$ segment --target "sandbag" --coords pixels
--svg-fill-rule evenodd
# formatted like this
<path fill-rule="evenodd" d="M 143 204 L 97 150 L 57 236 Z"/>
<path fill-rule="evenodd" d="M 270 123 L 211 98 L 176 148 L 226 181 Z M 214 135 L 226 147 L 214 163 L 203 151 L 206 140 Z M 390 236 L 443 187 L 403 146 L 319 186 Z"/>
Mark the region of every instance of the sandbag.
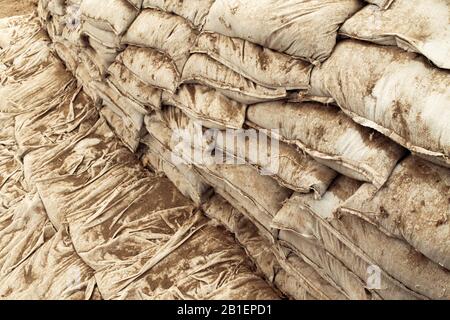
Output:
<path fill-rule="evenodd" d="M 350 40 L 339 43 L 331 58 L 320 67 L 313 70 L 311 83 L 313 90 L 318 95 L 332 96 L 344 112 L 360 124 L 377 130 L 415 153 L 444 166 L 450 167 L 450 128 L 447 121 L 450 117 L 450 77 L 448 72 L 430 66 L 422 57 L 391 47 L 383 47 Z"/>
<path fill-rule="evenodd" d="M 174 160 L 174 154 L 172 150 L 172 132 L 165 124 L 160 121 L 156 121 L 152 119 L 154 121 L 146 121 L 146 127 L 149 134 L 142 139 L 142 142 L 148 147 L 144 154 L 144 161 L 148 162 L 157 172 L 164 172 L 171 181 L 175 184 L 182 194 L 188 197 L 197 205 L 204 203 L 210 196 L 212 191 L 209 185 L 204 182 L 199 174 L 192 165 L 187 164 Z"/>
<path fill-rule="evenodd" d="M 181 16 L 190 22 L 195 28 L 200 29 L 203 27 L 207 15 L 214 0 L 201 0 L 191 1 L 169 0 L 143 0 L 142 8 L 151 8 L 158 9 Z"/>
<path fill-rule="evenodd" d="M 248 165 L 224 164 L 215 164 L 208 166 L 199 166 L 199 171 L 202 175 L 207 183 L 214 187 L 216 191 L 242 212 L 259 227 L 267 238 L 271 239 L 270 234 L 276 235 L 276 231 L 270 227 L 271 221 L 281 207 L 283 202 L 290 197 L 292 191 L 279 185 L 275 180 L 268 176 L 263 176 L 259 174 L 257 170 Z M 235 201 L 230 201 L 225 193 L 228 193 Z M 236 201 L 240 204 L 235 206 Z"/>
<path fill-rule="evenodd" d="M 450 3 L 446 0 L 396 0 L 388 10 L 381 10 L 375 6 L 367 6 L 360 11 L 351 18 L 347 20 L 340 30 L 340 34 L 353 38 L 372 42 L 382 45 L 390 45 L 397 46 L 407 51 L 417 52 L 422 54 L 429 59 L 436 65 L 441 68 L 450 69 L 450 30 L 448 27 L 448 22 L 450 18 Z M 405 18 L 409 23 L 405 24 Z"/>
<path fill-rule="evenodd" d="M 182 76 L 182 83 L 198 83 L 215 88 L 226 96 L 243 104 L 250 104 L 267 101 L 281 99 L 286 97 L 287 93 L 285 89 L 281 88 L 273 89 L 261 86 L 246 78 L 206 55 L 202 54 L 192 54 L 186 64 Z"/>
<path fill-rule="evenodd" d="M 177 68 L 178 72 L 181 73 L 186 62 L 189 57 L 189 50 L 194 45 L 197 34 L 183 18 L 170 14 L 156 10 L 144 10 L 136 19 L 122 38 L 122 43 L 135 46 L 146 47 L 158 50 L 162 52 L 172 59 Z"/>
<path fill-rule="evenodd" d="M 379 269 L 378 279 L 379 283 L 373 282 L 369 283 L 371 291 L 380 295 L 385 299 L 425 299 L 429 298 L 440 299 L 446 296 L 446 284 L 436 287 L 431 283 L 448 283 L 446 272 L 436 264 L 427 259 L 421 259 L 414 249 L 406 243 L 386 236 L 373 226 L 354 216 L 346 216 L 339 220 L 334 218 L 333 211 L 359 189 L 360 183 L 345 177 L 339 177 L 320 201 L 308 195 L 294 194 L 274 219 L 274 224 L 289 233 L 290 240 L 295 242 L 302 238 L 321 246 L 337 257 L 349 268 L 365 281 L 370 279 L 369 270 L 375 267 Z"/>
<path fill-rule="evenodd" d="M 120 49 L 124 46 L 120 42 L 120 38 L 113 32 L 101 29 L 92 24 L 90 21 L 84 21 L 81 26 L 81 35 L 86 35 L 107 47 Z"/>
<path fill-rule="evenodd" d="M 58 15 L 62 16 L 65 15 L 66 11 L 66 0 L 50 0 L 47 5 L 47 9 L 50 13 L 54 15 Z"/>
<path fill-rule="evenodd" d="M 336 176 L 336 172 L 317 162 L 313 158 L 306 154 L 297 151 L 294 147 L 283 142 L 279 142 L 273 138 L 267 137 L 264 132 L 256 132 L 250 133 L 243 131 L 236 132 L 219 135 L 216 141 L 216 153 L 220 151 L 236 157 L 244 162 L 254 166 L 259 170 L 275 179 L 280 185 L 287 188 L 298 192 L 305 193 L 313 192 L 318 197 L 322 196 L 326 191 L 328 187 Z"/>
<path fill-rule="evenodd" d="M 99 9 L 99 4 L 97 0 L 82 0 L 80 8 L 82 17 L 96 27 L 106 31 L 110 31 L 119 36 L 123 34 L 137 16 L 138 12 L 127 0 L 108 0 L 102 1 L 102 5 Z"/>
<path fill-rule="evenodd" d="M 450 269 L 450 248 L 449 244 L 450 238 L 450 204 L 448 200 L 450 181 L 450 171 L 415 157 L 411 156 L 399 164 L 384 187 L 378 191 L 369 185 L 365 185 L 352 197 L 339 208 L 340 214 L 353 214 L 375 225 L 388 235 L 406 241 L 429 258 L 445 268 Z"/>
<path fill-rule="evenodd" d="M 326 165 L 343 174 L 358 180 L 371 182 L 378 188 L 382 186 L 388 178 L 399 159 L 403 156 L 404 152 L 402 148 L 380 134 L 374 132 L 355 123 L 337 108 L 316 103 L 269 102 L 250 106 L 247 112 L 248 124 L 253 127 L 268 129 L 279 129 L 279 134 L 272 130 L 272 135 L 290 144 L 295 145 L 306 152 L 319 162 Z"/>
<path fill-rule="evenodd" d="M 137 10 L 140 10 L 142 7 L 143 0 L 127 0 L 130 4 L 134 6 Z"/>
<path fill-rule="evenodd" d="M 203 32 L 198 38 L 195 46 L 190 52 L 206 54 L 217 61 L 261 86 L 272 88 L 284 88 L 288 90 L 301 90 L 308 89 L 309 85 L 309 79 L 312 68 L 312 65 L 284 54 L 271 50 L 241 39 L 228 37 L 215 33 Z"/>
<path fill-rule="evenodd" d="M 162 98 L 165 104 L 175 106 L 183 111 L 187 115 L 193 119 L 201 123 L 204 127 L 216 129 L 241 129 L 245 121 L 246 105 L 240 103 L 228 98 L 216 90 L 212 88 L 200 85 L 190 84 L 184 84 L 180 86 L 175 94 L 164 93 Z"/>
<path fill-rule="evenodd" d="M 336 43 L 337 30 L 343 22 L 362 7 L 361 2 L 354 0 L 322 0 L 318 1 L 294 0 L 285 1 L 267 0 L 216 0 L 212 6 L 203 30 L 219 33 L 231 37 L 239 38 L 256 43 L 265 47 L 285 53 L 314 63 L 325 60 L 331 53 Z"/>
<path fill-rule="evenodd" d="M 162 53 L 153 49 L 130 46 L 117 57 L 117 62 L 121 63 L 141 80 L 148 85 L 173 93 L 175 92 L 179 84 L 180 76 L 176 67 L 173 63 L 171 59 Z"/>
<path fill-rule="evenodd" d="M 153 110 L 161 110 L 161 97 L 162 93 L 160 89 L 155 88 L 146 84 L 122 64 L 116 61 L 108 69 L 108 80 L 125 96 L 137 103 L 142 105 L 149 113 Z"/>
<path fill-rule="evenodd" d="M 258 234 L 257 228 L 237 210 L 230 205 L 225 199 L 218 195 L 216 195 L 202 207 L 207 216 L 218 221 L 234 234 L 236 238 L 261 271 L 269 281 L 279 288 L 282 292 L 295 299 L 309 300 L 314 299 L 344 299 L 345 297 L 323 279 L 310 267 L 300 259 L 285 258 L 282 264 L 291 264 L 296 266 L 295 271 L 291 270 L 293 267 L 287 270 L 283 269 L 277 259 L 276 255 L 272 252 L 273 248 L 269 242 Z M 294 285 L 288 285 L 287 281 L 291 281 Z"/>

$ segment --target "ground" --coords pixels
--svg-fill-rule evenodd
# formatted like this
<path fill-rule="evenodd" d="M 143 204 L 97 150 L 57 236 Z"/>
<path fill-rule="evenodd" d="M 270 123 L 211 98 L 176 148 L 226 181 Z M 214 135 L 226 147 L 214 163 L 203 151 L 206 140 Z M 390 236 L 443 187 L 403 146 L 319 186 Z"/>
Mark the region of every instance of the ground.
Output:
<path fill-rule="evenodd" d="M 32 12 L 34 8 L 34 4 L 33 3 L 37 1 L 29 0 L 0 0 L 0 18 L 9 17 L 7 16 L 21 15 L 26 14 Z"/>

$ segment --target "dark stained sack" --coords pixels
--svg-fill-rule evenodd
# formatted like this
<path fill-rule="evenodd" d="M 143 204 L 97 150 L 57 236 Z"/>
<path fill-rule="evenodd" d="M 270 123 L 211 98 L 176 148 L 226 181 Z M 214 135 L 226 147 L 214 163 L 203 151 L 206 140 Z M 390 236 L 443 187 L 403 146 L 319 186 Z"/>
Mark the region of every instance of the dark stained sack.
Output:
<path fill-rule="evenodd" d="M 190 52 L 206 54 L 217 61 L 254 82 L 262 86 L 273 88 L 284 88 L 288 90 L 303 90 L 308 89 L 310 75 L 313 65 L 289 56 L 238 38 L 232 38 L 216 33 L 202 32 L 197 39 L 196 45 Z"/>
<path fill-rule="evenodd" d="M 397 166 L 391 177 L 383 188 L 377 191 L 371 185 L 365 185 L 353 196 L 344 203 L 339 210 L 341 214 L 350 214 L 355 215 L 371 223 L 388 235 L 405 241 L 429 258 L 445 268 L 450 269 L 450 206 L 449 198 L 450 182 L 450 171 L 446 169 L 412 156 L 407 158 Z"/>
<path fill-rule="evenodd" d="M 326 165 L 343 174 L 358 180 L 370 182 L 379 188 L 385 183 L 398 161 L 405 152 L 402 148 L 382 135 L 374 132 L 355 123 L 337 108 L 316 103 L 290 103 L 281 101 L 253 105 L 248 107 L 247 114 L 248 124 L 253 127 L 267 129 L 279 129 L 279 133 L 272 131 L 273 135 L 290 144 L 295 145 L 306 152 L 319 162 Z"/>
<path fill-rule="evenodd" d="M 239 38 L 253 42 L 268 48 L 288 54 L 312 62 L 323 61 L 331 54 L 336 42 L 337 31 L 343 22 L 363 6 L 358 0 L 288 0 L 284 1 L 272 0 L 216 0 L 212 6 L 207 19 L 204 30 L 219 33 L 231 37 Z"/>
<path fill-rule="evenodd" d="M 441 68 L 450 69 L 450 31 L 448 27 L 450 7 L 450 2 L 446 0 L 396 0 L 388 10 L 381 10 L 375 6 L 367 6 L 360 11 L 351 18 L 347 20 L 340 30 L 340 34 L 353 38 L 372 42 L 382 45 L 392 45 L 397 46 L 407 51 L 417 52 L 422 54 L 429 59 L 436 65 Z"/>
<path fill-rule="evenodd" d="M 424 157 L 439 164 L 450 167 L 450 127 L 447 122 L 450 117 L 450 76 L 448 72 L 431 66 L 424 58 L 413 53 L 408 53 L 394 47 L 379 46 L 352 40 L 347 40 L 339 43 L 331 57 L 320 67 L 313 70 L 311 84 L 314 95 L 332 96 L 342 110 L 360 124 L 377 130 L 403 146 Z"/>

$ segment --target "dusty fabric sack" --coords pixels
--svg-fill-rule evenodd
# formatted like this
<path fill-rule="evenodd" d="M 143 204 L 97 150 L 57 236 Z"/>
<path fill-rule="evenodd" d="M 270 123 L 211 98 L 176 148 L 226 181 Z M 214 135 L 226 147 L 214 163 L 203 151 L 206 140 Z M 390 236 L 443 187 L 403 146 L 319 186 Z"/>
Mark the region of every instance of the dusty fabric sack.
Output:
<path fill-rule="evenodd" d="M 229 68 L 206 55 L 202 54 L 193 54 L 187 62 L 183 71 L 182 78 L 182 83 L 198 83 L 215 88 L 226 96 L 239 102 L 245 104 L 250 104 L 267 101 L 281 99 L 286 97 L 287 93 L 285 89 L 281 88 L 273 89 L 261 86 L 246 78 Z"/>
<path fill-rule="evenodd" d="M 450 270 L 449 238 L 450 234 L 450 204 L 448 200 L 450 181 L 450 170 L 437 166 L 415 157 L 409 157 L 399 164 L 384 187 L 378 191 L 369 185 L 364 185 L 356 194 L 343 204 L 339 211 L 343 213 L 353 214 L 375 225 L 388 235 L 406 241 L 419 251 L 432 260 Z"/>
<path fill-rule="evenodd" d="M 308 155 L 297 151 L 295 147 L 268 137 L 262 132 L 255 132 L 249 135 L 245 132 L 240 131 L 233 133 L 229 133 L 225 135 L 218 135 L 216 142 L 216 152 L 221 151 L 236 157 L 244 162 L 254 166 L 259 170 L 272 177 L 282 186 L 298 192 L 305 193 L 313 192 L 318 197 L 324 194 L 329 186 L 336 176 L 336 172 L 317 162 Z"/>
<path fill-rule="evenodd" d="M 139 12 L 125 0 L 108 0 L 102 1 L 101 9 L 99 8 L 99 4 L 97 0 L 83 0 L 80 7 L 82 17 L 87 20 L 91 24 L 96 27 L 106 31 L 111 31 L 117 35 L 121 35 L 126 31 Z"/>
<path fill-rule="evenodd" d="M 96 82 L 94 86 L 102 100 L 105 108 L 100 111 L 104 115 L 108 122 L 121 139 L 132 151 L 136 151 L 139 143 L 144 123 L 144 116 L 146 111 L 141 109 L 139 105 L 135 104 L 125 96 L 121 95 L 118 90 L 104 83 Z"/>
<path fill-rule="evenodd" d="M 239 38 L 259 44 L 265 47 L 285 53 L 312 62 L 323 61 L 331 54 L 336 42 L 337 31 L 343 22 L 362 7 L 361 2 L 354 0 L 322 0 L 318 1 L 292 0 L 287 1 L 263 0 L 216 0 L 211 8 L 205 25 L 204 30 L 219 33 L 231 37 Z"/>
<path fill-rule="evenodd" d="M 434 291 L 430 283 L 440 282 L 444 278 L 441 271 L 436 271 L 436 265 L 417 258 L 412 247 L 400 241 L 388 237 L 372 226 L 357 218 L 340 220 L 334 219 L 333 212 L 336 208 L 357 191 L 361 183 L 345 177 L 340 177 L 331 185 L 329 190 L 321 200 L 315 199 L 310 195 L 294 194 L 291 198 L 278 213 L 273 222 L 275 226 L 286 231 L 282 234 L 292 243 L 305 248 L 302 244 L 305 240 L 323 248 L 341 261 L 349 270 L 363 280 L 368 280 L 368 271 L 377 266 L 380 276 L 378 284 L 374 284 L 370 291 L 384 299 L 425 299 L 429 297 L 442 298 L 442 287 Z M 338 277 L 340 273 L 335 273 Z"/>
<path fill-rule="evenodd" d="M 448 22 L 450 18 L 450 3 L 446 0 L 396 0 L 388 10 L 381 10 L 375 6 L 367 6 L 352 17 L 341 27 L 340 34 L 353 38 L 372 42 L 382 45 L 392 45 L 397 46 L 407 51 L 417 52 L 422 54 L 429 59 L 436 65 L 441 68 L 450 69 L 450 30 L 448 27 Z M 412 23 L 405 23 L 404 18 L 405 18 Z"/>
<path fill-rule="evenodd" d="M 380 298 L 375 292 L 373 294 L 366 289 L 366 283 L 350 270 L 335 256 L 326 251 L 324 248 L 317 244 L 288 230 L 281 229 L 279 233 L 278 242 L 283 246 L 293 251 L 294 255 L 305 261 L 326 281 L 349 299 L 356 300 L 379 300 Z"/>
<path fill-rule="evenodd" d="M 195 46 L 190 52 L 206 54 L 229 68 L 258 84 L 264 86 L 271 88 L 284 88 L 288 90 L 302 89 L 308 89 L 310 74 L 313 66 L 305 62 L 293 58 L 289 56 L 252 43 L 238 38 L 232 38 L 213 33 L 203 32 L 198 38 Z"/>
<path fill-rule="evenodd" d="M 447 120 L 450 116 L 450 77 L 447 71 L 434 68 L 421 57 L 392 47 L 383 47 L 350 40 L 339 42 L 331 58 L 326 61 L 320 68 L 313 70 L 311 83 L 316 95 L 332 96 L 343 110 L 357 122 L 362 125 L 373 128 L 414 152 L 444 166 L 450 166 L 450 127 Z"/>
<path fill-rule="evenodd" d="M 313 269 L 299 259 L 286 258 L 283 264 L 287 263 L 291 263 L 297 267 L 294 272 L 289 269 L 289 272 L 283 268 L 278 262 L 276 255 L 272 252 L 272 244 L 259 235 L 257 228 L 237 210 L 230 205 L 225 199 L 216 194 L 211 200 L 206 203 L 203 207 L 204 212 L 211 218 L 216 220 L 230 230 L 267 279 L 287 295 L 296 299 L 308 300 L 313 299 L 343 299 L 344 297 L 319 276 Z M 294 283 L 292 287 L 287 284 L 288 279 Z"/>
<path fill-rule="evenodd" d="M 107 47 L 113 48 L 117 48 L 119 49 L 123 47 L 120 42 L 120 38 L 114 33 L 110 31 L 103 30 L 97 27 L 88 21 L 84 21 L 81 26 L 81 34 L 86 35 Z"/>
<path fill-rule="evenodd" d="M 48 9 L 50 13 L 54 15 L 58 15 L 62 16 L 65 15 L 66 11 L 66 0 L 49 0 L 47 6 L 47 11 Z"/>
<path fill-rule="evenodd" d="M 134 47 L 135 46 L 130 46 L 117 57 L 117 62 L 121 63 L 141 80 L 148 85 L 173 93 L 175 92 L 179 84 L 180 76 L 175 65 L 173 64 L 172 60 L 162 53 L 154 49 Z"/>
<path fill-rule="evenodd" d="M 162 98 L 165 104 L 175 106 L 181 110 L 194 120 L 199 121 L 205 127 L 209 128 L 224 129 L 228 128 L 235 129 L 241 129 L 245 121 L 246 105 L 240 103 L 228 98 L 214 89 L 206 86 L 190 84 L 184 84 L 180 86 L 175 94 L 164 93 Z"/>
<path fill-rule="evenodd" d="M 202 0 L 190 1 L 168 0 L 143 0 L 142 8 L 150 8 L 159 9 L 163 11 L 169 12 L 181 16 L 190 22 L 196 29 L 201 29 L 205 23 L 206 17 L 214 1 L 215 0 Z"/>
<path fill-rule="evenodd" d="M 61 230 L 39 248 L 26 260 L 19 266 L 0 281 L 0 295 L 3 299 L 34 300 L 86 300 L 90 299 L 95 287 L 94 271 L 83 262 L 74 250 L 72 243 L 67 231 Z"/>
<path fill-rule="evenodd" d="M 136 46 L 152 48 L 162 52 L 172 59 L 177 68 L 178 72 L 181 73 L 186 62 L 189 57 L 189 50 L 194 45 L 197 34 L 183 18 L 170 14 L 156 10 L 144 10 L 136 19 L 130 27 L 122 39 L 122 43 Z"/>
<path fill-rule="evenodd" d="M 392 4 L 392 3 L 397 0 L 364 0 L 369 3 L 374 4 L 383 9 L 388 9 Z"/>
<path fill-rule="evenodd" d="M 128 2 L 138 10 L 140 10 L 142 7 L 143 0 L 127 0 Z"/>
<path fill-rule="evenodd" d="M 177 158 L 172 149 L 173 145 L 172 136 L 172 131 L 164 123 L 153 118 L 146 118 L 146 127 L 149 134 L 141 140 L 148 148 L 144 155 L 150 162 L 155 169 L 160 172 L 165 172 L 168 177 L 184 195 L 188 197 L 198 205 L 204 202 L 208 199 L 211 194 L 211 188 L 203 181 L 198 173 L 192 165 L 184 163 L 181 159 Z"/>
<path fill-rule="evenodd" d="M 227 196 L 223 193 L 227 193 L 239 203 L 238 209 L 244 213 L 248 213 L 247 217 L 260 227 L 267 236 L 276 233 L 271 227 L 271 221 L 281 207 L 283 202 L 292 194 L 291 190 L 281 187 L 275 180 L 268 176 L 263 176 L 259 174 L 257 170 L 248 165 L 224 164 L 219 165 L 215 164 L 210 166 L 202 166 L 198 169 L 207 182 L 221 195 L 228 200 Z M 236 201 L 228 201 L 234 206 Z M 244 210 L 240 210 L 243 206 Z"/>
<path fill-rule="evenodd" d="M 111 82 L 124 96 L 126 96 L 138 104 L 140 104 L 147 109 L 148 112 L 161 109 L 161 90 L 150 86 L 146 84 L 122 64 L 118 62 L 114 62 L 108 69 L 108 76 L 107 80 Z"/>
<path fill-rule="evenodd" d="M 324 164 L 343 174 L 358 180 L 370 182 L 379 188 L 385 183 L 398 161 L 404 155 L 404 149 L 380 134 L 374 132 L 355 123 L 337 108 L 316 103 L 269 102 L 250 106 L 247 112 L 248 124 L 253 127 L 268 129 L 279 129 L 279 137 L 272 130 L 272 134 L 284 141 L 297 146 L 306 152 L 319 162 Z"/>

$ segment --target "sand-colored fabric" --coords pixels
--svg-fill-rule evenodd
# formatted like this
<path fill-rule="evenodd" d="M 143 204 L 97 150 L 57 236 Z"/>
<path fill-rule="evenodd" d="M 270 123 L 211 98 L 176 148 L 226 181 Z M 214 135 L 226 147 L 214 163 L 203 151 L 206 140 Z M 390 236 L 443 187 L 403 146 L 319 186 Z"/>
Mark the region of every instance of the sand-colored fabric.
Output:
<path fill-rule="evenodd" d="M 134 101 L 135 103 L 139 104 L 149 112 L 153 110 L 159 110 L 161 107 L 161 90 L 146 84 L 122 64 L 116 61 L 108 69 L 108 81 L 123 95 Z"/>
<path fill-rule="evenodd" d="M 247 113 L 248 124 L 253 127 L 267 129 L 279 129 L 279 133 L 272 131 L 271 134 L 287 143 L 295 145 L 306 152 L 318 161 L 343 174 L 358 180 L 370 182 L 379 188 L 385 183 L 398 161 L 404 155 L 404 149 L 380 134 L 356 124 L 336 107 L 323 105 L 316 103 L 292 103 L 281 101 L 253 105 L 248 108 Z"/>
<path fill-rule="evenodd" d="M 320 92 L 324 95 L 333 97 L 342 110 L 360 124 L 377 130 L 412 151 L 442 165 L 450 166 L 450 128 L 447 120 L 450 116 L 450 77 L 447 71 L 433 67 L 420 56 L 413 53 L 408 53 L 398 48 L 386 46 L 379 46 L 353 40 L 339 42 L 332 56 L 321 67 L 313 70 L 311 83 L 313 90 Z"/>
<path fill-rule="evenodd" d="M 216 141 L 216 152 L 221 151 L 234 156 L 244 162 L 254 166 L 261 172 L 270 176 L 274 179 L 282 186 L 295 191 L 303 193 L 314 192 L 317 197 L 322 196 L 338 173 L 321 164 L 308 155 L 299 151 L 293 146 L 266 136 L 264 133 L 254 131 L 254 136 L 245 134 L 240 131 L 218 137 Z"/>
<path fill-rule="evenodd" d="M 217 33 L 203 32 L 198 38 L 195 46 L 190 52 L 206 54 L 234 71 L 262 86 L 273 88 L 284 88 L 288 90 L 306 90 L 309 86 L 309 78 L 313 65 L 286 55 L 238 38 L 231 38 Z"/>
<path fill-rule="evenodd" d="M 205 202 L 211 194 L 211 187 L 205 183 L 197 171 L 192 165 L 179 160 L 172 150 L 172 131 L 161 121 L 146 122 L 146 127 L 149 134 L 141 140 L 148 147 L 144 154 L 144 163 L 147 162 L 154 168 L 156 172 L 164 172 L 169 179 L 175 184 L 182 194 L 191 199 L 195 204 L 199 205 Z"/>
<path fill-rule="evenodd" d="M 272 0 L 216 0 L 211 8 L 205 25 L 204 30 L 219 33 L 231 37 L 241 38 L 284 53 L 313 62 L 323 61 L 331 54 L 336 42 L 337 31 L 342 23 L 362 7 L 362 3 L 355 0 L 321 0 L 317 1 L 295 0 L 282 1 Z"/>
<path fill-rule="evenodd" d="M 407 51 L 411 51 L 421 53 L 436 65 L 441 68 L 450 69 L 450 29 L 448 25 L 450 21 L 450 3 L 446 0 L 396 0 L 388 10 L 381 10 L 375 6 L 367 6 L 352 17 L 341 27 L 340 34 L 357 39 L 373 42 L 382 45 L 392 45 L 397 46 Z M 405 23 L 405 21 L 414 21 L 414 23 Z"/>
<path fill-rule="evenodd" d="M 111 31 L 101 29 L 97 27 L 89 21 L 84 21 L 81 25 L 81 34 L 86 35 L 92 38 L 101 43 L 105 46 L 113 48 L 119 48 L 123 47 L 120 42 L 121 38 Z"/>
<path fill-rule="evenodd" d="M 195 28 L 200 29 L 202 28 L 205 22 L 207 14 L 209 13 L 210 8 L 215 0 L 202 0 L 190 1 L 168 0 L 143 0 L 142 8 L 150 8 L 159 9 L 163 11 L 173 13 L 182 17 L 189 21 Z"/>
<path fill-rule="evenodd" d="M 246 109 L 246 105 L 228 98 L 216 90 L 212 88 L 200 85 L 190 84 L 184 84 L 180 86 L 175 94 L 164 93 L 162 98 L 164 103 L 167 105 L 175 106 L 183 111 L 183 112 L 194 120 L 200 122 L 205 128 L 220 129 L 241 129 L 245 121 Z"/>
<path fill-rule="evenodd" d="M 93 25 L 103 30 L 112 32 L 118 35 L 122 35 L 129 27 L 139 12 L 125 0 L 104 0 L 102 3 L 101 10 L 99 10 L 99 3 L 95 0 L 83 0 L 80 8 L 82 17 L 87 20 Z"/>
<path fill-rule="evenodd" d="M 214 219 L 231 231 L 267 279 L 281 291 L 292 298 L 304 300 L 323 299 L 344 299 L 345 297 L 323 279 L 310 267 L 300 259 L 286 258 L 281 265 L 273 251 L 274 250 L 272 244 L 258 234 L 258 229 L 247 218 L 234 208 L 221 196 L 216 195 L 203 206 L 204 211 L 210 218 Z M 283 270 L 282 266 L 288 264 L 292 264 L 292 267 Z"/>
<path fill-rule="evenodd" d="M 200 166 L 199 171 L 206 182 L 212 186 L 216 191 L 241 211 L 259 227 L 265 235 L 270 239 L 271 235 L 276 235 L 276 231 L 271 228 L 271 221 L 281 207 L 284 201 L 290 197 L 292 191 L 279 185 L 276 181 L 269 176 L 260 175 L 256 169 L 249 165 L 221 164 L 222 165 Z M 228 193 L 235 201 L 230 201 L 224 193 Z M 237 200 L 239 204 L 235 206 Z"/>
<path fill-rule="evenodd" d="M 339 219 L 334 218 L 333 212 L 358 190 L 360 183 L 345 177 L 340 177 L 331 187 L 322 199 L 318 200 L 308 195 L 294 194 L 291 198 L 279 212 L 274 220 L 274 224 L 289 233 L 289 240 L 294 243 L 306 239 L 322 247 L 339 259 L 353 272 L 365 281 L 369 279 L 368 269 L 372 266 L 378 266 L 380 270 L 380 279 L 379 287 L 371 287 L 371 291 L 386 299 L 442 299 L 446 297 L 446 286 L 448 273 L 436 264 L 422 257 L 407 243 L 387 236 L 375 227 L 354 216 L 346 216 Z M 435 283 L 441 283 L 437 287 Z"/>
<path fill-rule="evenodd" d="M 197 34 L 183 18 L 157 10 L 144 10 L 136 19 L 122 38 L 122 43 L 135 46 L 152 48 L 162 52 L 170 58 L 177 67 L 178 72 L 181 73 L 186 62 L 189 57 L 189 50 L 194 45 Z"/>
<path fill-rule="evenodd" d="M 388 235 L 406 241 L 419 251 L 432 260 L 450 270 L 449 252 L 450 236 L 450 204 L 448 200 L 450 183 L 450 170 L 441 167 L 412 156 L 407 158 L 399 164 L 384 187 L 378 191 L 369 185 L 365 185 L 352 197 L 345 202 L 339 210 L 343 213 L 353 214 L 375 225 Z"/>
<path fill-rule="evenodd" d="M 275 89 L 262 86 L 257 84 L 215 60 L 204 54 L 192 54 L 186 64 L 182 76 L 182 83 L 197 83 L 212 87 L 218 90 L 228 97 L 237 101 L 243 104 L 250 104 L 267 101 L 283 99 L 287 94 L 286 89 L 280 88 Z"/>
<path fill-rule="evenodd" d="M 174 94 L 180 82 L 180 75 L 172 59 L 159 51 L 153 49 L 130 46 L 124 51 L 117 56 L 117 62 L 120 63 L 138 77 L 141 81 L 150 86 L 167 91 Z"/>
<path fill-rule="evenodd" d="M 392 3 L 397 0 L 364 0 L 369 3 L 374 4 L 383 9 L 388 9 L 392 4 Z"/>

